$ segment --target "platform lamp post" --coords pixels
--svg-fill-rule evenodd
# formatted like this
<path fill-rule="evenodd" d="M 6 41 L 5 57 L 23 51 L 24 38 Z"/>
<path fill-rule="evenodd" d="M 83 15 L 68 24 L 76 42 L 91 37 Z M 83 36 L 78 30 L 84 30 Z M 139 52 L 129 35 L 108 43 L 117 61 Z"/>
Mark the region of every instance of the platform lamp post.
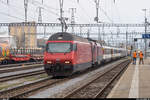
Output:
<path fill-rule="evenodd" d="M 147 9 L 143 9 L 141 10 L 145 12 L 145 34 L 147 34 L 147 20 L 146 13 Z M 147 42 L 146 38 L 144 39 L 145 43 L 145 51 L 144 49 L 145 53 L 145 58 L 147 58 L 147 53 L 146 55 L 147 47 Z"/>

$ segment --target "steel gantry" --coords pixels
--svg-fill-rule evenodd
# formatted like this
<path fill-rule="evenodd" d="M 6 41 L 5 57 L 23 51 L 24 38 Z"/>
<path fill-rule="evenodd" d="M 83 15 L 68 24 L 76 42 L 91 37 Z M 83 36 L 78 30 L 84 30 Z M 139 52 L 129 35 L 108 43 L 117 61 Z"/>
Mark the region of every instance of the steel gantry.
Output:
<path fill-rule="evenodd" d="M 55 33 L 56 32 L 45 32 L 43 33 L 35 33 L 37 34 L 33 33 L 25 33 L 28 35 L 51 35 Z M 142 35 L 142 33 L 145 33 L 143 32 L 128 32 L 128 34 L 131 34 Z M 104 33 L 107 35 L 117 35 L 115 36 L 119 35 L 116 33 Z M 77 35 L 79 35 L 80 37 L 81 33 L 79 33 L 75 32 L 74 34 Z M 96 33 L 90 33 L 90 35 L 99 35 Z M 119 33 L 120 36 L 121 35 L 126 35 L 126 33 Z M 89 32 L 85 33 L 82 33 L 82 35 L 87 35 L 88 33 Z M 150 33 L 149 32 L 149 34 L 150 34 Z"/>
<path fill-rule="evenodd" d="M 105 23 L 103 24 L 74 24 L 74 27 L 145 27 L 145 24 L 113 24 L 107 23 L 109 24 Z M 0 27 L 3 26 L 7 26 L 5 27 L 10 26 L 48 26 L 55 27 L 59 27 L 62 25 L 59 23 L 32 23 L 24 22 L 22 23 L 0 23 Z M 72 27 L 72 24 L 67 24 L 68 27 Z"/>

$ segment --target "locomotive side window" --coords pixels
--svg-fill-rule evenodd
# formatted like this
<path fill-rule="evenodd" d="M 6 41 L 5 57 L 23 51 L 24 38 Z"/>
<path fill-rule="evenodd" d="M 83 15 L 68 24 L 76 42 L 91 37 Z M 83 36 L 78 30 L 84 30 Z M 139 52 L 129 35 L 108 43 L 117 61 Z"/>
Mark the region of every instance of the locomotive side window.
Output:
<path fill-rule="evenodd" d="M 77 43 L 73 44 L 73 50 L 76 51 L 77 51 Z"/>
<path fill-rule="evenodd" d="M 48 43 L 47 48 L 46 47 L 47 52 L 54 53 L 67 53 L 71 51 L 71 46 L 72 48 L 71 43 Z"/>

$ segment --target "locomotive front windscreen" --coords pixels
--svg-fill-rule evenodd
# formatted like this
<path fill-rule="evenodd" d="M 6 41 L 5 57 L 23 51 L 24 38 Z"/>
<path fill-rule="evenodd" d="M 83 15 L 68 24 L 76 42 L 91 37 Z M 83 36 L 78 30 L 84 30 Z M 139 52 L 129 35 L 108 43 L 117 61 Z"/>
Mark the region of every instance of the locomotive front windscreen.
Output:
<path fill-rule="evenodd" d="M 71 43 L 48 43 L 46 49 L 47 52 L 52 53 L 67 53 L 71 51 Z"/>

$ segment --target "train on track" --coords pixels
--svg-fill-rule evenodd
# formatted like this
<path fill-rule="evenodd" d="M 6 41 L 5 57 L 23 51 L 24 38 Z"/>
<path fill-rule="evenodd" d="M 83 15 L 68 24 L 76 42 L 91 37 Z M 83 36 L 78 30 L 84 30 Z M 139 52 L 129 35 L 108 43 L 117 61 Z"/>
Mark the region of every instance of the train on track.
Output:
<path fill-rule="evenodd" d="M 7 64 L 17 62 L 21 62 L 32 61 L 36 61 L 43 60 L 43 50 L 39 48 L 33 49 L 34 48 L 28 49 L 24 49 L 10 48 L 8 44 L 4 43 L 0 43 L 0 64 Z"/>
<path fill-rule="evenodd" d="M 117 48 L 113 47 L 103 46 L 98 41 L 90 39 L 91 38 L 85 38 L 68 33 L 64 32 L 59 32 L 61 33 L 52 34 L 54 35 L 50 36 L 46 44 L 46 50 L 44 53 L 44 68 L 46 72 L 48 75 L 57 76 L 67 76 L 71 75 L 76 72 L 82 71 L 88 68 L 113 60 L 124 57 L 130 54 L 130 51 L 122 48 Z"/>

